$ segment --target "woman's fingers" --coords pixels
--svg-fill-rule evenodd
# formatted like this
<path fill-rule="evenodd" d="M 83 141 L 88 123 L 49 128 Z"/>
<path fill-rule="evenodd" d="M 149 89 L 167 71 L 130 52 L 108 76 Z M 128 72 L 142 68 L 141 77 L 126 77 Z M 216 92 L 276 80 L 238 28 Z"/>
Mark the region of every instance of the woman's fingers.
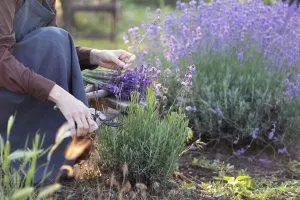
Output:
<path fill-rule="evenodd" d="M 88 132 L 90 128 L 90 126 L 87 120 L 87 119 L 86 115 L 82 115 L 81 118 L 81 119 L 83 126 L 84 132 Z"/>
<path fill-rule="evenodd" d="M 76 126 L 76 133 L 79 135 L 81 135 L 83 131 L 83 125 L 79 116 L 78 115 L 74 115 L 73 118 L 74 122 L 75 120 Z"/>
<path fill-rule="evenodd" d="M 101 51 L 93 50 L 93 56 L 94 54 L 93 61 L 94 59 L 93 63 L 100 63 L 101 66 L 106 68 L 116 70 L 120 70 L 118 71 L 128 68 L 133 63 L 136 58 L 136 56 L 124 50 L 105 50 Z"/>
<path fill-rule="evenodd" d="M 125 64 L 123 68 L 124 69 L 126 69 L 130 67 L 134 61 L 135 61 L 136 57 L 135 55 L 130 53 L 123 50 L 121 52 L 121 56 L 119 56 L 119 59 L 123 61 Z"/>
<path fill-rule="evenodd" d="M 88 132 L 90 133 L 98 129 L 98 126 L 96 122 L 94 121 L 90 112 L 88 112 L 86 118 L 87 122 L 89 126 L 89 128 Z"/>
<path fill-rule="evenodd" d="M 119 60 L 120 59 L 126 63 L 126 64 L 133 63 L 135 61 L 136 57 L 135 55 L 123 50 L 119 50 L 121 51 L 121 55 L 119 56 Z"/>
<path fill-rule="evenodd" d="M 72 134 L 75 134 L 76 132 L 75 122 L 72 117 L 68 117 L 70 118 L 67 118 L 67 122 L 70 130 Z"/>
<path fill-rule="evenodd" d="M 87 117 L 87 121 L 88 121 L 90 128 L 89 126 L 89 131 L 90 133 L 93 132 L 98 129 L 98 125 L 97 124 L 91 117 Z"/>
<path fill-rule="evenodd" d="M 124 62 L 118 58 L 117 57 L 113 57 L 112 60 L 118 67 L 122 69 L 125 65 L 125 62 Z"/>
<path fill-rule="evenodd" d="M 129 60 L 125 62 L 130 63 L 132 64 L 135 60 L 136 58 L 137 57 L 133 54 L 131 54 L 128 59 Z"/>
<path fill-rule="evenodd" d="M 77 136 L 82 136 L 87 134 L 88 130 L 86 129 L 85 128 L 84 123 L 84 119 L 83 121 L 80 115 L 76 115 L 74 116 L 73 117 L 74 121 L 76 122 L 77 128 Z"/>
<path fill-rule="evenodd" d="M 98 129 L 98 125 L 97 124 L 92 118 L 90 113 L 88 112 L 86 113 L 80 113 L 75 114 L 67 119 L 68 125 L 72 135 L 83 136 L 94 131 Z"/>

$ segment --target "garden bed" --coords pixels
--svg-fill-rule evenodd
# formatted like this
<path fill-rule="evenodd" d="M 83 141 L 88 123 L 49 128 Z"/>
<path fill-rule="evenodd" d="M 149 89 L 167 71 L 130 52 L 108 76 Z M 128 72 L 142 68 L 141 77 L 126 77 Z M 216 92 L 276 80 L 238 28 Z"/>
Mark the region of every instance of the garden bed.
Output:
<path fill-rule="evenodd" d="M 220 171 L 227 171 L 227 176 L 237 176 L 242 171 L 246 171 L 249 176 L 257 181 L 262 180 L 269 184 L 271 185 L 264 185 L 266 190 L 272 190 L 271 184 L 275 187 L 279 183 L 296 180 L 300 177 L 288 167 L 289 159 L 286 158 L 265 153 L 259 155 L 255 154 L 246 156 L 244 157 L 232 156 L 231 150 L 224 146 L 219 147 L 211 146 L 210 147 L 206 147 L 201 151 L 187 151 L 181 158 L 179 164 L 179 171 L 174 173 L 170 182 L 167 187 L 152 189 L 147 192 L 147 199 L 172 199 L 176 200 L 187 199 L 195 200 L 202 199 L 206 200 L 215 199 L 233 199 L 236 197 L 226 197 L 221 195 L 217 198 L 216 195 L 204 190 L 196 185 L 203 182 L 208 183 L 213 182 L 219 175 Z M 99 194 L 101 194 L 103 199 L 117 199 L 118 192 L 116 188 L 110 188 L 110 184 L 111 172 L 103 173 L 101 177 L 83 181 L 67 182 L 63 183 L 63 189 L 57 195 L 57 199 L 64 199 L 68 197 L 72 199 L 99 199 Z M 300 198 L 300 196 L 294 196 L 288 197 L 286 193 L 274 199 L 295 199 Z M 125 194 L 123 199 L 130 199 Z M 137 199 L 143 199 L 140 195 Z M 257 156 L 256 158 L 251 157 L 253 156 Z"/>

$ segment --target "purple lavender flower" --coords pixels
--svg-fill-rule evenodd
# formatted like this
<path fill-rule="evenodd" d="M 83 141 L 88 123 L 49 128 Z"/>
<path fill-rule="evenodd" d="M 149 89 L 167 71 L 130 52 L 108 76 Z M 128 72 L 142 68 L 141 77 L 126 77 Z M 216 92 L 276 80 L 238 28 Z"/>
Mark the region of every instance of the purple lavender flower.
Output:
<path fill-rule="evenodd" d="M 279 149 L 278 150 L 279 155 L 280 154 L 284 154 L 288 153 L 288 151 L 287 147 L 283 146 L 285 147 L 283 147 Z"/>
<path fill-rule="evenodd" d="M 194 65 L 192 65 L 188 67 L 188 71 L 191 73 L 195 72 L 196 70 L 196 66 Z"/>
<path fill-rule="evenodd" d="M 260 158 L 259 161 L 260 163 L 266 165 L 271 163 L 272 161 L 266 158 Z"/>
<path fill-rule="evenodd" d="M 182 96 L 181 98 L 180 96 L 176 98 L 176 106 L 180 106 L 178 107 L 182 106 L 183 102 Z"/>
<path fill-rule="evenodd" d="M 194 38 L 193 42 L 198 42 L 202 40 L 203 36 L 202 30 L 200 26 L 199 25 L 196 29 L 196 32 L 194 34 Z"/>
<path fill-rule="evenodd" d="M 273 139 L 276 131 L 276 123 L 273 123 L 272 127 L 273 126 L 271 130 L 268 134 L 268 139 L 271 140 Z"/>
<path fill-rule="evenodd" d="M 197 108 L 194 106 L 188 106 L 184 109 L 186 109 L 186 111 L 193 112 L 197 112 Z"/>
<path fill-rule="evenodd" d="M 275 130 L 276 129 L 272 129 L 268 134 L 268 139 L 271 140 L 274 138 Z"/>
<path fill-rule="evenodd" d="M 285 88 L 285 92 L 284 94 L 289 97 L 299 97 L 300 95 L 300 74 L 294 74 L 290 79 L 286 79 L 284 82 Z"/>
<path fill-rule="evenodd" d="M 166 16 L 164 25 L 165 29 L 169 32 L 172 32 L 173 24 L 173 17 L 172 13 L 168 13 L 170 14 L 166 14 L 168 15 Z"/>
<path fill-rule="evenodd" d="M 239 156 L 243 155 L 245 153 L 245 149 L 243 147 L 239 149 L 235 152 L 234 151 L 234 155 Z"/>
<path fill-rule="evenodd" d="M 196 69 L 195 65 L 190 65 L 192 66 L 189 66 L 185 75 L 181 83 L 185 88 L 189 90 L 189 88 L 190 90 L 193 84 L 193 74 L 196 70 Z"/>
<path fill-rule="evenodd" d="M 162 84 L 158 83 L 160 84 L 156 84 L 155 86 L 155 90 L 156 94 L 160 94 L 162 86 Z"/>
<path fill-rule="evenodd" d="M 223 115 L 223 110 L 222 112 L 221 108 L 218 107 L 214 109 L 210 109 L 212 113 L 213 112 L 215 114 L 219 115 Z"/>
<path fill-rule="evenodd" d="M 259 128 L 255 128 L 252 132 L 252 134 L 251 134 L 253 139 L 256 139 L 258 134 L 260 130 Z"/>
<path fill-rule="evenodd" d="M 193 143 L 190 148 L 192 151 L 195 151 L 199 149 L 197 145 L 194 143 Z"/>
<path fill-rule="evenodd" d="M 244 59 L 244 53 L 243 52 L 239 52 L 237 55 L 239 61 L 242 62 Z"/>

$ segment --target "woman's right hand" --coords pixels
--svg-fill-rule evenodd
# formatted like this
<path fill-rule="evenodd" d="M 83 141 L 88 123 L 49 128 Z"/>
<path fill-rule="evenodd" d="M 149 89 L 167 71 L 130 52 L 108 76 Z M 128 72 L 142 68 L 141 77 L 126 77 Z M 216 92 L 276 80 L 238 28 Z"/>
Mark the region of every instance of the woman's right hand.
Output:
<path fill-rule="evenodd" d="M 75 133 L 79 135 L 79 136 L 84 135 L 95 130 L 97 126 L 96 122 L 92 119 L 91 115 L 88 108 L 85 104 L 78 100 L 64 89 L 57 85 L 55 85 L 50 92 L 49 96 L 49 100 L 53 101 L 60 110 L 66 119 L 70 128 L 70 129 L 73 134 Z"/>

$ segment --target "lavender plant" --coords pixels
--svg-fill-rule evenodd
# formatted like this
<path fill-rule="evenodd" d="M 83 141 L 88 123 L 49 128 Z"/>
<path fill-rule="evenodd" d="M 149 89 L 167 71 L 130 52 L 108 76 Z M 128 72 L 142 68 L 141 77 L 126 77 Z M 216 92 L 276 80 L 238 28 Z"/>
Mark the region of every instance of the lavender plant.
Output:
<path fill-rule="evenodd" d="M 284 140 L 295 135 L 298 121 L 298 111 L 289 112 L 293 106 L 299 105 L 299 80 L 298 69 L 300 62 L 300 8 L 279 2 L 267 5 L 261 0 L 245 1 L 230 0 L 225 2 L 219 0 L 212 2 L 190 0 L 187 4 L 177 0 L 176 12 L 162 16 L 160 10 L 156 10 L 156 17 L 152 23 L 146 23 L 138 27 L 131 28 L 124 36 L 125 42 L 137 56 L 139 65 L 154 65 L 162 71 L 171 70 L 169 77 L 162 73 L 160 83 L 162 88 L 168 88 L 167 96 L 169 101 L 169 105 L 178 105 L 186 108 L 201 133 L 217 138 L 226 138 L 232 143 L 237 144 L 245 138 L 250 138 L 251 144 L 255 141 L 259 141 L 266 146 L 270 143 L 276 143 L 281 153 L 286 144 Z M 188 66 L 195 66 L 196 71 L 191 73 Z M 247 148 L 240 152 L 246 153 Z"/>
<path fill-rule="evenodd" d="M 140 182 L 150 184 L 156 181 L 163 183 L 167 181 L 172 172 L 176 169 L 180 155 L 185 149 L 185 142 L 187 138 L 188 127 L 187 129 L 188 122 L 185 116 L 182 112 L 172 112 L 162 118 L 160 117 L 156 102 L 157 102 L 153 91 L 150 88 L 147 93 L 147 108 L 138 103 L 138 98 L 136 95 L 132 100 L 129 110 L 127 121 L 123 126 L 118 128 L 106 127 L 102 130 L 99 139 L 101 163 L 104 169 L 117 170 L 115 171 L 121 170 L 125 162 L 128 166 L 128 177 L 133 183 Z"/>
<path fill-rule="evenodd" d="M 196 83 L 193 88 L 192 93 L 195 97 L 187 103 L 196 107 L 195 111 L 189 109 L 189 115 L 198 122 L 193 124 L 200 133 L 213 140 L 223 139 L 231 144 L 238 147 L 235 151 L 236 155 L 244 155 L 252 145 L 240 146 L 239 144 L 249 140 L 251 144 L 260 145 L 262 148 L 271 144 L 281 149 L 287 143 L 282 139 L 287 135 L 292 136 L 291 133 L 297 133 L 294 124 L 298 121 L 297 112 L 293 113 L 288 122 L 283 110 L 290 107 L 289 102 L 283 94 L 284 88 L 283 82 L 285 75 L 265 69 L 263 56 L 258 53 L 246 51 L 245 54 L 245 60 L 241 63 L 237 57 L 232 58 L 232 54 L 226 55 L 225 56 L 219 53 L 212 53 L 207 57 L 197 57 L 197 66 L 202 66 L 199 70 L 194 79 Z M 251 59 L 246 55 L 251 54 Z"/>

